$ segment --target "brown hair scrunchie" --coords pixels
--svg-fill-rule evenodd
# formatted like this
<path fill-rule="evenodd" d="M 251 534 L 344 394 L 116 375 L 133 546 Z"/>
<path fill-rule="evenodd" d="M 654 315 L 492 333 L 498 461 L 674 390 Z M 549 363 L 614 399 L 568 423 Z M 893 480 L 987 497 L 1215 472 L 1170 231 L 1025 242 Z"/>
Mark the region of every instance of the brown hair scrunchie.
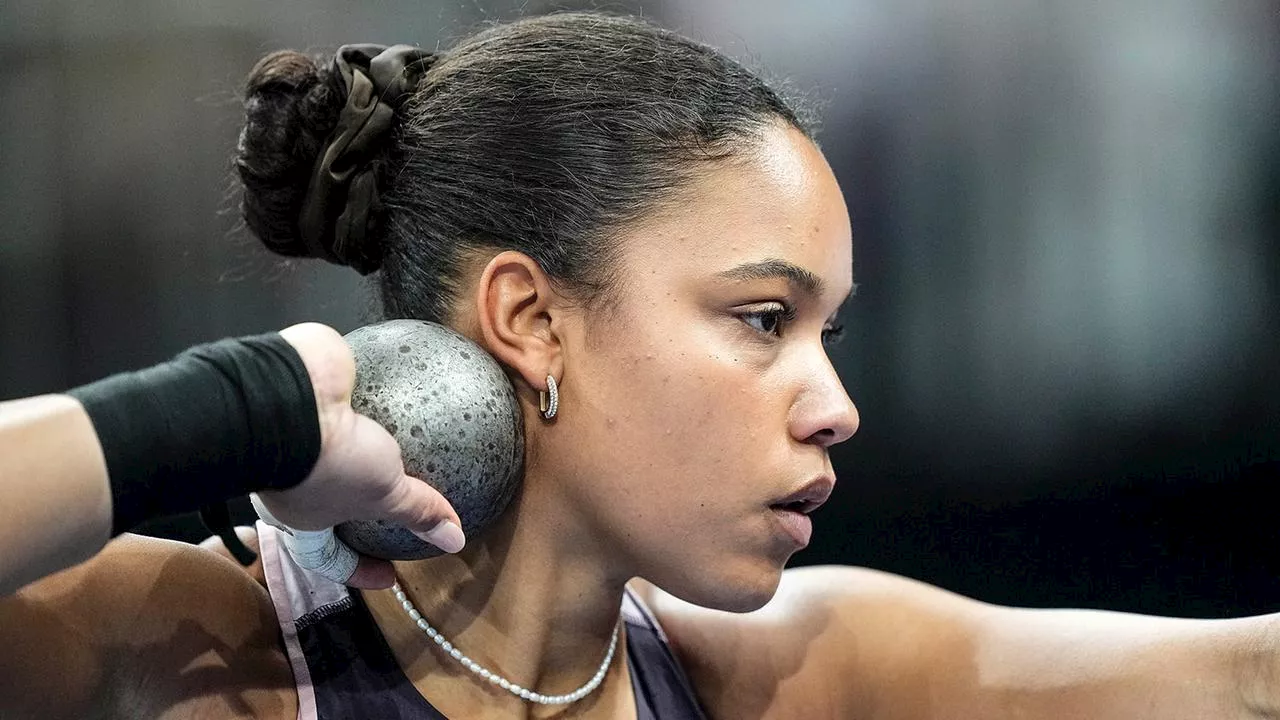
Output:
<path fill-rule="evenodd" d="M 343 45 L 334 56 L 334 71 L 345 83 L 346 101 L 333 131 L 326 140 L 312 173 L 298 220 L 299 235 L 313 256 L 353 268 L 365 275 L 376 271 L 381 264 L 382 252 L 367 239 L 381 212 L 377 186 L 378 163 L 376 159 L 392 127 L 395 112 L 415 90 L 423 75 L 436 58 L 435 54 L 410 45 L 385 46 L 368 44 Z"/>

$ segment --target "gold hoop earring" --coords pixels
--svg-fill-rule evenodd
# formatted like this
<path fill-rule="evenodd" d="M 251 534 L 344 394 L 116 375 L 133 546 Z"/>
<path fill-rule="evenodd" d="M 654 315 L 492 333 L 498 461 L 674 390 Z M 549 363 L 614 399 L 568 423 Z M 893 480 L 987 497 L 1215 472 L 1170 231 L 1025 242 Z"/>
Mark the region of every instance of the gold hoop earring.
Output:
<path fill-rule="evenodd" d="M 552 375 L 547 375 L 547 382 L 548 389 L 544 391 L 539 390 L 539 396 L 540 410 L 545 420 L 550 420 L 554 418 L 558 409 L 558 389 L 556 381 Z"/>

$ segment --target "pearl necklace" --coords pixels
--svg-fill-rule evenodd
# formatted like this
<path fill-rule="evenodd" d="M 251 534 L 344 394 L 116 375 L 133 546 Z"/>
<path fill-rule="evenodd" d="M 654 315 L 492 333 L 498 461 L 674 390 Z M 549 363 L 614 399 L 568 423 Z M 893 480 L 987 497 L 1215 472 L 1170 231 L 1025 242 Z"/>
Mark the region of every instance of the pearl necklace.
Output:
<path fill-rule="evenodd" d="M 392 587 L 395 596 L 411 619 L 445 652 L 465 667 L 489 682 L 522 698 L 527 701 L 548 705 L 573 703 L 595 690 L 603 681 L 615 652 L 621 623 L 615 625 L 608 651 L 600 667 L 590 681 L 578 689 L 570 693 L 561 695 L 543 695 L 522 687 L 496 674 L 465 656 L 426 621 L 408 598 L 397 582 Z"/>

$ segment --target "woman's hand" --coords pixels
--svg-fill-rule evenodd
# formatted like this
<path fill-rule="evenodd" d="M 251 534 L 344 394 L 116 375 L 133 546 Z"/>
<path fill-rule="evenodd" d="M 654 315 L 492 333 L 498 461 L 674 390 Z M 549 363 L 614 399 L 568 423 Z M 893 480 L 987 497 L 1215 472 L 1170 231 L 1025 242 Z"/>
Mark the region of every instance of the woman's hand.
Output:
<path fill-rule="evenodd" d="M 370 588 L 389 587 L 395 579 L 389 562 L 358 555 L 335 538 L 330 528 L 343 521 L 380 519 L 399 524 L 447 552 L 456 552 L 465 544 L 459 518 L 445 498 L 425 482 L 406 475 L 399 446 L 393 437 L 374 421 L 355 412 L 350 404 L 356 376 L 354 356 L 340 333 L 324 325 L 309 323 L 283 329 L 280 335 L 298 351 L 311 377 L 319 415 L 322 441 L 320 455 L 309 476 L 300 484 L 286 491 L 265 491 L 257 494 L 254 504 L 267 523 L 286 526 L 286 542 L 298 563 L 346 585 Z"/>

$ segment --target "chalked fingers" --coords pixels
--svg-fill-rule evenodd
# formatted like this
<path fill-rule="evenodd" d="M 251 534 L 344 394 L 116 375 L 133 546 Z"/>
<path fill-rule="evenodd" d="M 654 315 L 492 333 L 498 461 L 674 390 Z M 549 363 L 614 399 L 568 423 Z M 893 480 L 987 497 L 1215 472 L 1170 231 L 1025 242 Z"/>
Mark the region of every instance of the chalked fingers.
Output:
<path fill-rule="evenodd" d="M 353 587 L 368 589 L 381 589 L 389 587 L 395 582 L 394 567 L 387 561 L 359 554 L 335 535 L 332 528 L 317 530 L 297 530 L 281 523 L 262 502 L 258 493 L 250 494 L 251 504 L 263 522 L 281 531 L 281 541 L 289 555 L 297 565 L 333 581 Z"/>

